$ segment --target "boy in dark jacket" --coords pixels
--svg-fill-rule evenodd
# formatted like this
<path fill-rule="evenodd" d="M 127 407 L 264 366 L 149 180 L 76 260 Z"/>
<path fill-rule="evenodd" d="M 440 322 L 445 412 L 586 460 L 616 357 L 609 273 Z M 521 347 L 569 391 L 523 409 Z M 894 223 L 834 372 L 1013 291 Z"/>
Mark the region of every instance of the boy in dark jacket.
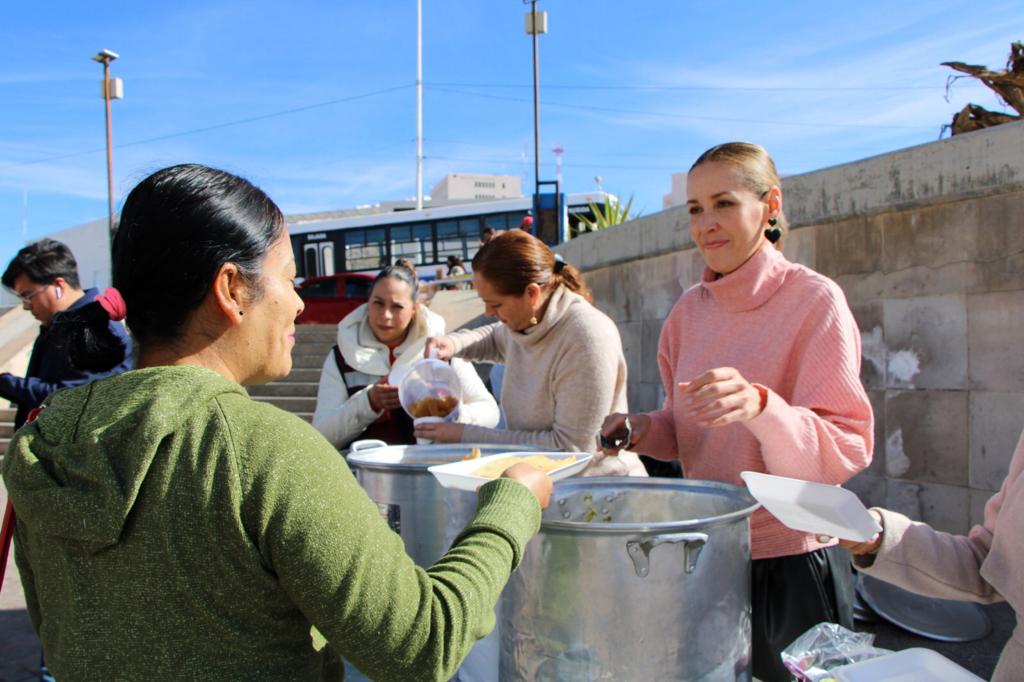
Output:
<path fill-rule="evenodd" d="M 2 285 L 18 296 L 24 306 L 41 324 L 40 332 L 33 346 L 26 374 L 23 378 L 7 373 L 0 374 L 0 397 L 17 404 L 15 428 L 22 426 L 29 412 L 58 389 L 82 384 L 126 371 L 132 367 L 131 341 L 122 323 L 110 322 L 111 328 L 124 343 L 124 360 L 110 372 L 96 373 L 79 370 L 73 366 L 65 348 L 66 344 L 60 321 L 62 312 L 78 308 L 94 300 L 99 293 L 96 288 L 80 289 L 76 261 L 69 248 L 61 242 L 49 239 L 43 239 L 21 249 L 2 274 Z"/>

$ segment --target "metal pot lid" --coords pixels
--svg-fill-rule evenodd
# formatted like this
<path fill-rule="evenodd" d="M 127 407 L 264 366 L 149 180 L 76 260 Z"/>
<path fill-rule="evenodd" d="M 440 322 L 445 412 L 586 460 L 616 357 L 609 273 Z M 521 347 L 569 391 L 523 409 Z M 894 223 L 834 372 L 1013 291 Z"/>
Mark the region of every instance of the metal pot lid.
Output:
<path fill-rule="evenodd" d="M 968 642 L 985 638 L 990 634 L 992 627 L 989 617 L 977 603 L 933 598 L 916 594 L 862 573 L 859 577 L 859 591 L 871 609 L 888 621 L 912 633 L 940 641 L 951 642 Z"/>
<path fill-rule="evenodd" d="M 542 515 L 542 530 L 549 531 L 583 533 L 640 533 L 701 528 L 729 523 L 746 518 L 760 506 L 745 488 L 726 483 L 688 479 L 613 477 L 575 477 L 556 482 L 549 507 Z"/>
<path fill-rule="evenodd" d="M 449 463 L 461 460 L 468 456 L 473 448 L 478 448 L 483 456 L 529 450 L 527 446 L 515 444 L 488 444 L 456 443 L 417 445 L 388 445 L 380 441 L 358 441 L 352 444 L 355 451 L 350 450 L 346 457 L 349 464 L 355 467 L 379 470 L 425 470 L 430 466 Z M 360 445 L 365 443 L 380 444 L 372 446 Z"/>

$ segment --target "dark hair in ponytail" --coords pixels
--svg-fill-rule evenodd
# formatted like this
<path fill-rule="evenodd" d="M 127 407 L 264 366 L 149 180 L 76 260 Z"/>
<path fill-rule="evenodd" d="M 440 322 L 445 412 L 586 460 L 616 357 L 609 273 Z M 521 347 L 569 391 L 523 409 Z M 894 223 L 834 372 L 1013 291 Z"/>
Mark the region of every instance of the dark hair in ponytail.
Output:
<path fill-rule="evenodd" d="M 58 316 L 55 331 L 59 330 L 65 340 L 71 362 L 78 369 L 89 372 L 105 372 L 120 364 L 124 360 L 126 347 L 122 339 L 109 331 L 110 318 L 106 310 L 94 302 Z"/>
<path fill-rule="evenodd" d="M 510 230 L 497 235 L 481 247 L 472 260 L 473 272 L 481 274 L 502 295 L 521 295 L 532 282 L 550 290 L 562 285 L 592 303 L 592 295 L 581 274 L 576 268 L 562 261 L 556 261 L 555 255 L 544 242 L 522 230 Z"/>
<path fill-rule="evenodd" d="M 127 195 L 113 244 L 113 286 L 120 291 L 127 308 L 126 324 L 140 344 L 178 339 L 185 324 L 207 295 L 218 271 L 226 262 L 235 264 L 258 298 L 261 268 L 268 251 L 284 232 L 285 224 L 281 211 L 263 191 L 244 179 L 227 172 L 195 164 L 166 167 L 144 179 Z M 76 366 L 102 371 L 116 366 L 121 358 L 106 367 L 102 349 L 110 349 L 109 315 L 95 302 L 66 314 L 60 323 L 69 325 L 67 332 L 74 340 L 68 350 Z"/>

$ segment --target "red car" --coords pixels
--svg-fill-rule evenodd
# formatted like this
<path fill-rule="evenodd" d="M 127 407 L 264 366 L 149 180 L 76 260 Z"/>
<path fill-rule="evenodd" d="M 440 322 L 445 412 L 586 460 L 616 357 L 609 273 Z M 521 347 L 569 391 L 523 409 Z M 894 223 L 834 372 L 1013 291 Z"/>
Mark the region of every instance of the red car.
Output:
<path fill-rule="evenodd" d="M 297 319 L 298 324 L 337 324 L 350 312 L 367 301 L 373 285 L 374 277 L 363 274 L 338 274 L 308 278 L 295 289 L 304 302 L 306 308 Z"/>

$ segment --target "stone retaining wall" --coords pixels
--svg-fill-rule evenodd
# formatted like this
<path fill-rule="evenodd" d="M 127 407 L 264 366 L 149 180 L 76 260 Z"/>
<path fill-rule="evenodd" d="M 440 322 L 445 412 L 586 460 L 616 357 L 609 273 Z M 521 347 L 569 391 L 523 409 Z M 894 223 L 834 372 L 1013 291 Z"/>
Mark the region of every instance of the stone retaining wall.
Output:
<path fill-rule="evenodd" d="M 981 518 L 984 503 L 1000 485 L 1024 421 L 1024 126 L 1017 123 L 784 179 L 785 210 L 792 228 L 784 249 L 787 256 L 836 280 L 844 289 L 862 333 L 862 379 L 871 397 L 877 424 L 873 466 L 848 484 L 868 503 L 892 508 L 951 532 L 964 532 Z M 656 409 L 664 398 L 657 366 L 657 342 L 663 320 L 682 291 L 697 282 L 704 263 L 690 239 L 686 209 L 674 208 L 571 241 L 558 249 L 570 263 L 579 264 L 595 294 L 595 303 L 619 325 L 629 367 L 629 399 L 632 410 Z"/>

